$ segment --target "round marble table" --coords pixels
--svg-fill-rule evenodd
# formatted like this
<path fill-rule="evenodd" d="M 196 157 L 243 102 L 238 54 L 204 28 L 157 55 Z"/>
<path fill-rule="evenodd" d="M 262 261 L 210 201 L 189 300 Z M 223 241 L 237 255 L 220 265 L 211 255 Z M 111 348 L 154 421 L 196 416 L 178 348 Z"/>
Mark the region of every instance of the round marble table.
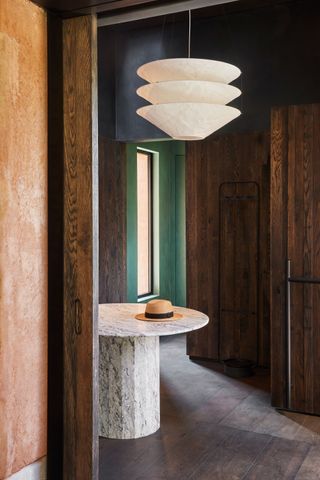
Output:
<path fill-rule="evenodd" d="M 100 433 L 103 437 L 119 439 L 131 439 L 150 435 L 160 428 L 160 379 L 159 356 L 159 336 L 179 334 L 202 328 L 208 323 L 209 319 L 205 314 L 194 310 L 180 307 L 174 307 L 175 311 L 182 314 L 183 318 L 175 320 L 157 322 L 136 320 L 134 316 L 145 311 L 145 304 L 101 304 L 99 308 L 99 331 L 100 353 L 99 382 Z"/>

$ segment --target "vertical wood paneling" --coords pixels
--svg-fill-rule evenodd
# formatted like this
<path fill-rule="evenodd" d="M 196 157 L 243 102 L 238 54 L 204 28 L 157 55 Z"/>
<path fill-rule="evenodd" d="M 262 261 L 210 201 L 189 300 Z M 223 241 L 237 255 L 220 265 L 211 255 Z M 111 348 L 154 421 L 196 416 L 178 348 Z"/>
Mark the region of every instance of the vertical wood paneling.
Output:
<path fill-rule="evenodd" d="M 191 309 L 201 305 L 201 310 L 209 315 L 212 320 L 208 327 L 203 328 L 202 335 L 187 335 L 187 351 L 189 355 L 211 358 L 217 358 L 218 352 L 217 340 L 219 329 L 218 322 L 212 319 L 217 318 L 217 312 L 212 301 L 208 296 L 208 291 L 213 291 L 213 285 L 218 282 L 216 276 L 211 274 L 210 262 L 214 243 L 218 242 L 218 237 L 214 238 L 212 217 L 207 214 L 213 210 L 208 197 L 210 194 L 208 180 L 207 144 L 203 141 L 198 144 L 189 142 L 186 148 L 186 223 L 187 279 L 187 304 Z M 207 235 L 207 227 L 211 231 Z M 200 285 L 205 286 L 201 290 Z"/>
<path fill-rule="evenodd" d="M 288 222 L 289 226 L 288 237 L 288 256 L 291 260 L 291 276 L 303 276 L 305 272 L 306 276 L 310 276 L 310 268 L 308 273 L 304 270 L 308 263 L 307 240 L 306 220 L 308 204 L 305 205 L 305 197 L 306 189 L 309 189 L 307 172 L 305 167 L 308 160 L 305 156 L 305 131 L 306 127 L 304 107 L 289 107 L 288 117 L 289 128 L 288 173 Z M 291 360 L 292 385 L 291 392 L 291 405 L 295 405 L 298 410 L 305 411 L 306 407 L 306 401 L 304 388 L 306 371 L 305 370 L 305 333 L 304 328 L 305 314 L 305 294 L 310 292 L 311 285 L 291 285 L 291 300 L 291 347 L 292 351 Z"/>
<path fill-rule="evenodd" d="M 289 224 L 288 239 L 288 254 L 292 262 L 292 269 L 291 276 L 296 277 L 320 277 L 320 271 L 314 267 L 317 261 L 318 239 L 314 234 L 318 221 L 318 217 L 314 215 L 314 208 L 320 199 L 319 189 L 314 177 L 320 166 L 320 159 L 315 153 L 314 148 L 315 142 L 314 138 L 319 136 L 319 131 L 315 130 L 316 106 L 310 105 L 289 107 L 289 124 L 288 185 L 288 220 Z M 312 413 L 320 413 L 314 406 L 318 401 L 315 396 L 315 386 L 318 382 L 320 370 L 314 356 L 320 337 L 316 337 L 319 313 L 317 309 L 316 298 L 319 286 L 307 284 L 294 284 L 291 288 L 292 292 L 291 315 L 291 374 L 292 378 L 291 395 L 291 409 Z"/>
<path fill-rule="evenodd" d="M 248 359 L 256 363 L 258 362 L 258 321 L 259 315 L 258 304 L 259 300 L 258 295 L 259 286 L 258 282 L 259 266 L 259 191 L 258 186 L 255 182 L 234 183 L 223 183 L 220 188 L 220 295 L 220 359 L 237 358 Z"/>
<path fill-rule="evenodd" d="M 98 206 L 97 202 L 98 186 L 96 74 L 96 17 L 84 16 L 63 21 L 64 125 L 64 294 L 64 469 L 63 478 L 67 480 L 86 480 L 98 478 L 98 378 L 97 374 L 98 360 L 98 220 Z"/>
<path fill-rule="evenodd" d="M 188 352 L 190 356 L 219 359 L 220 320 L 219 303 L 220 288 L 219 261 L 220 256 L 219 203 L 219 189 L 222 184 L 228 182 L 256 182 L 261 193 L 261 200 L 259 206 L 259 218 L 255 220 L 260 224 L 258 252 L 259 258 L 259 278 L 256 286 L 259 300 L 258 309 L 258 334 L 259 365 L 269 365 L 269 176 L 269 133 L 251 133 L 251 134 L 219 135 L 201 142 L 193 142 L 187 145 L 186 166 L 187 254 L 187 296 L 188 306 L 204 311 L 210 316 L 210 323 L 206 328 L 188 335 Z M 232 294 L 232 286 L 226 293 Z M 241 220 L 241 211 L 237 219 Z M 237 284 L 234 289 L 239 290 Z"/>
<path fill-rule="evenodd" d="M 112 303 L 125 302 L 127 298 L 127 268 L 126 245 L 127 226 L 126 207 L 127 196 L 126 189 L 126 145 L 122 143 L 109 140 L 103 137 L 99 137 L 99 303 Z"/>
<path fill-rule="evenodd" d="M 286 387 L 287 383 L 285 354 L 287 346 L 286 337 L 286 262 L 288 257 L 287 250 L 287 182 L 288 175 L 287 162 L 283 161 L 287 157 L 288 147 L 288 115 L 287 108 L 276 108 L 272 110 L 271 127 L 271 203 L 270 207 L 271 217 L 271 299 L 270 309 L 271 315 L 271 381 L 272 405 L 285 408 L 286 402 Z"/>
<path fill-rule="evenodd" d="M 301 105 L 280 109 L 274 109 L 272 116 L 272 179 L 271 216 L 272 234 L 271 238 L 272 306 L 272 399 L 274 405 L 308 413 L 320 413 L 319 390 L 319 380 L 320 372 L 318 351 L 320 342 L 319 317 L 319 285 L 298 283 L 291 283 L 290 321 L 291 327 L 288 332 L 286 320 L 286 273 L 285 260 L 291 259 L 291 278 L 320 278 L 319 205 L 320 201 L 319 174 L 320 167 L 319 146 L 319 131 L 320 109 L 319 105 Z M 286 336 L 290 337 L 291 355 L 288 348 L 290 344 L 285 341 Z M 288 371 L 291 371 L 291 385 L 288 385 Z M 286 391 L 291 393 L 287 396 Z"/>
<path fill-rule="evenodd" d="M 258 290 L 259 301 L 258 305 L 260 322 L 258 331 L 259 339 L 259 351 L 260 362 L 266 365 L 270 365 L 270 305 L 270 218 L 270 154 L 267 162 L 262 165 L 261 180 L 259 185 L 260 199 L 259 232 L 260 239 L 259 242 L 261 246 L 265 243 L 265 249 L 259 259 L 259 292 Z M 269 151 L 270 153 L 270 144 Z"/>
<path fill-rule="evenodd" d="M 315 276 L 320 276 L 320 222 L 317 220 L 320 219 L 320 170 L 318 162 L 313 170 L 312 188 L 315 199 L 313 202 L 313 223 L 313 242 L 314 246 L 313 255 L 313 271 Z M 320 411 L 320 381 L 316 380 L 320 378 L 320 350 L 319 346 L 320 340 L 320 321 L 316 318 L 312 326 L 312 337 L 310 338 L 313 348 L 313 361 L 315 366 L 313 392 L 314 410 L 319 413 Z M 319 163 L 320 155 L 320 105 L 313 105 L 313 136 L 312 140 L 313 156 Z M 315 312 L 320 312 L 320 286 L 316 285 L 313 288 L 313 307 Z"/>

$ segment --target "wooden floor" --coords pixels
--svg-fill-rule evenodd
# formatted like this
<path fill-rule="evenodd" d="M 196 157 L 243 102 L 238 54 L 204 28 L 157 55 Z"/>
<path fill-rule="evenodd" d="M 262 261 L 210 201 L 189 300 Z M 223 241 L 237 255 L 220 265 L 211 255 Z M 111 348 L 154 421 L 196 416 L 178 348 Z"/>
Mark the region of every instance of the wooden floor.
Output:
<path fill-rule="evenodd" d="M 269 378 L 265 371 L 258 372 L 255 377 L 242 381 L 228 378 L 209 362 L 191 362 L 185 354 L 185 336 L 166 337 L 161 346 L 161 429 L 155 434 L 145 438 L 134 440 L 114 440 L 100 439 L 100 480 L 228 480 L 247 479 L 272 480 L 285 479 L 308 480 L 320 479 L 320 418 L 304 415 L 279 413 L 270 407 Z"/>

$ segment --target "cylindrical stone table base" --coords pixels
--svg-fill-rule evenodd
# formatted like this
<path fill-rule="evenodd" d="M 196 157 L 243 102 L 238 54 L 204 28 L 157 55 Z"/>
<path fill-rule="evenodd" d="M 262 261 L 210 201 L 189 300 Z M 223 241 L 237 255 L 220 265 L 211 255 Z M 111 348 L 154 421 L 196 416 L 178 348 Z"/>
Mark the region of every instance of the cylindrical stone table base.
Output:
<path fill-rule="evenodd" d="M 157 431 L 160 426 L 160 408 L 159 349 L 159 336 L 119 337 L 100 336 L 99 398 L 100 410 L 100 436 L 116 439 L 132 439 L 147 436 Z"/>

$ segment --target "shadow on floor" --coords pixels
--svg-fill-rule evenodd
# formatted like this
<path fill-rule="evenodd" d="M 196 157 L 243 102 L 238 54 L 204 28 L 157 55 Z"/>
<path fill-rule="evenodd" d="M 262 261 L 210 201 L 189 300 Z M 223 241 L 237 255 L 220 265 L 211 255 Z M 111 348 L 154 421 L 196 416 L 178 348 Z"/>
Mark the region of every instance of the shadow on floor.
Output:
<path fill-rule="evenodd" d="M 278 412 L 270 406 L 269 379 L 266 371 L 258 371 L 255 376 L 240 380 L 227 377 L 222 373 L 221 365 L 210 362 L 191 362 L 185 353 L 185 336 L 165 338 L 161 343 L 161 429 L 149 437 L 133 440 L 116 440 L 100 439 L 100 480 L 232 480 L 243 479 L 276 480 L 281 479 L 314 480 L 320 478 L 320 418 L 306 415 Z"/>

